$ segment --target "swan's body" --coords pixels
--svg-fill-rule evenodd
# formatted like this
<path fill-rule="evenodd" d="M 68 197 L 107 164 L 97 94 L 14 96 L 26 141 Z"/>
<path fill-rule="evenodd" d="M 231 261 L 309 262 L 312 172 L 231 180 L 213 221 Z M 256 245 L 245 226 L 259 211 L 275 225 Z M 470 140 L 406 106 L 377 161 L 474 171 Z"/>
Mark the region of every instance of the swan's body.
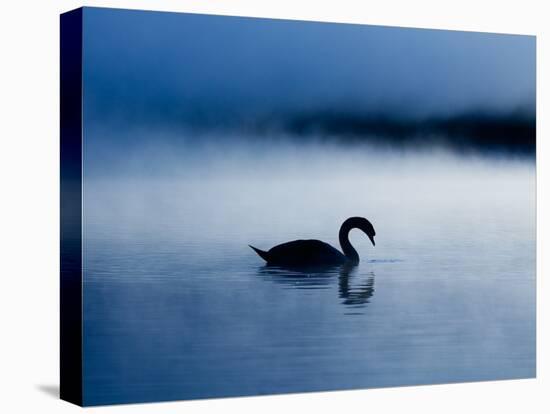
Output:
<path fill-rule="evenodd" d="M 337 265 L 343 264 L 347 262 L 346 256 L 336 249 L 328 244 L 318 240 L 295 240 L 278 245 L 265 252 L 251 246 L 257 254 L 265 260 L 268 264 L 292 266 Z"/>
<path fill-rule="evenodd" d="M 268 265 L 290 266 L 294 267 L 305 266 L 322 266 L 339 265 L 347 263 L 359 263 L 359 255 L 349 241 L 349 233 L 352 229 L 357 228 L 365 232 L 373 244 L 375 244 L 374 240 L 375 232 L 371 223 L 364 218 L 358 217 L 347 218 L 341 226 L 339 234 L 339 239 L 343 253 L 326 243 L 319 240 L 298 240 L 292 241 L 275 246 L 268 251 L 263 251 L 252 246 L 250 246 L 256 253 L 266 261 Z"/>

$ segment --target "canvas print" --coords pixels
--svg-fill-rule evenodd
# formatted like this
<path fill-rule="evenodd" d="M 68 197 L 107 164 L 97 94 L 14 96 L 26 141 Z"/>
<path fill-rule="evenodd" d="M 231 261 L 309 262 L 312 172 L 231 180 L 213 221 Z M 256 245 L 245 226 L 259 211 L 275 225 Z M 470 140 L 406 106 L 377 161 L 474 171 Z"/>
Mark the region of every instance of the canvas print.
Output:
<path fill-rule="evenodd" d="M 95 405 L 530 378 L 535 376 L 536 209 L 535 36 L 97 8 L 83 8 L 61 15 L 61 397 L 81 405 Z"/>

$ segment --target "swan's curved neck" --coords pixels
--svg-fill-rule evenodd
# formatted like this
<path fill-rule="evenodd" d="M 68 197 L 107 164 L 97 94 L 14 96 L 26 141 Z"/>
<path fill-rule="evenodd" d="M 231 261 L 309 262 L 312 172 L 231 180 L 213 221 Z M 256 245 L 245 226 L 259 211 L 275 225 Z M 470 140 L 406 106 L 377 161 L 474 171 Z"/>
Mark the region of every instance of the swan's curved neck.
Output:
<path fill-rule="evenodd" d="M 346 257 L 350 262 L 355 263 L 359 263 L 359 256 L 356 250 L 351 244 L 349 240 L 349 232 L 354 228 L 345 222 L 340 228 L 339 235 L 339 241 L 343 252 Z"/>

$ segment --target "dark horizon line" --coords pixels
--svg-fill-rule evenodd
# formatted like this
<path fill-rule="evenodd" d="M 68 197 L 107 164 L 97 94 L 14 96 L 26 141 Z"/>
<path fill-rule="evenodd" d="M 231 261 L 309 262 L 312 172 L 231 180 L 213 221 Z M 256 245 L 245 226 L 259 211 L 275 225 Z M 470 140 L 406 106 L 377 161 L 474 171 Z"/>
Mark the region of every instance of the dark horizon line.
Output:
<path fill-rule="evenodd" d="M 317 136 L 337 137 L 339 141 L 356 143 L 363 142 L 402 146 L 429 144 L 440 144 L 456 149 L 502 150 L 506 152 L 517 152 L 531 155 L 536 149 L 536 118 L 533 112 L 520 110 L 505 114 L 471 112 L 448 116 L 434 116 L 420 119 L 402 116 L 364 114 L 351 112 L 317 111 L 292 116 L 285 120 L 268 120 L 258 124 L 256 128 L 263 133 L 274 130 L 302 137 Z"/>
<path fill-rule="evenodd" d="M 522 108 L 505 112 L 473 111 L 450 115 L 435 115 L 424 117 L 416 117 L 409 115 L 353 111 L 321 110 L 286 113 L 278 113 L 246 119 L 207 112 L 188 113 L 168 122 L 158 118 L 149 119 L 148 126 L 154 129 L 159 127 L 186 130 L 200 134 L 211 131 L 233 134 L 243 132 L 247 135 L 262 137 L 279 135 L 290 141 L 312 142 L 320 138 L 324 141 L 342 144 L 370 144 L 383 147 L 408 148 L 444 147 L 461 152 L 473 151 L 491 153 L 514 154 L 532 156 L 536 150 L 536 118 L 534 110 Z M 126 130 L 128 121 L 119 118 L 115 125 L 121 122 Z M 131 122 L 135 126 L 139 126 L 140 122 Z"/>

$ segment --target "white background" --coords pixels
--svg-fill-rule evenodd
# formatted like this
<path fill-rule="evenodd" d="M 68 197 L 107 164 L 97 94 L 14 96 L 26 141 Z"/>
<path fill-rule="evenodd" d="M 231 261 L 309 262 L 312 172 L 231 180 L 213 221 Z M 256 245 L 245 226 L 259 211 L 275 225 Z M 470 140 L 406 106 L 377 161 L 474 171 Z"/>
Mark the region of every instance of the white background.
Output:
<path fill-rule="evenodd" d="M 58 109 L 59 67 L 59 13 L 81 6 L 78 1 L 18 1 L 3 2 L 0 17 L 0 380 L 0 413 L 30 412 L 76 412 L 79 408 L 58 399 L 59 293 L 58 271 L 59 147 Z M 105 408 L 88 408 L 86 412 L 171 412 L 202 413 L 219 411 L 241 413 L 313 410 L 320 412 L 382 412 L 463 413 L 467 412 L 532 413 L 548 412 L 550 403 L 548 314 L 550 298 L 547 277 L 550 266 L 543 256 L 544 246 L 548 247 L 549 229 L 549 183 L 548 119 L 549 113 L 548 89 L 550 20 L 543 1 L 470 1 L 414 0 L 356 1 L 340 0 L 328 2 L 300 0 L 106 1 L 89 0 L 84 5 L 226 14 L 311 20 L 531 34 L 537 34 L 538 210 L 538 378 L 534 380 L 508 381 L 292 395 L 117 406 Z"/>

